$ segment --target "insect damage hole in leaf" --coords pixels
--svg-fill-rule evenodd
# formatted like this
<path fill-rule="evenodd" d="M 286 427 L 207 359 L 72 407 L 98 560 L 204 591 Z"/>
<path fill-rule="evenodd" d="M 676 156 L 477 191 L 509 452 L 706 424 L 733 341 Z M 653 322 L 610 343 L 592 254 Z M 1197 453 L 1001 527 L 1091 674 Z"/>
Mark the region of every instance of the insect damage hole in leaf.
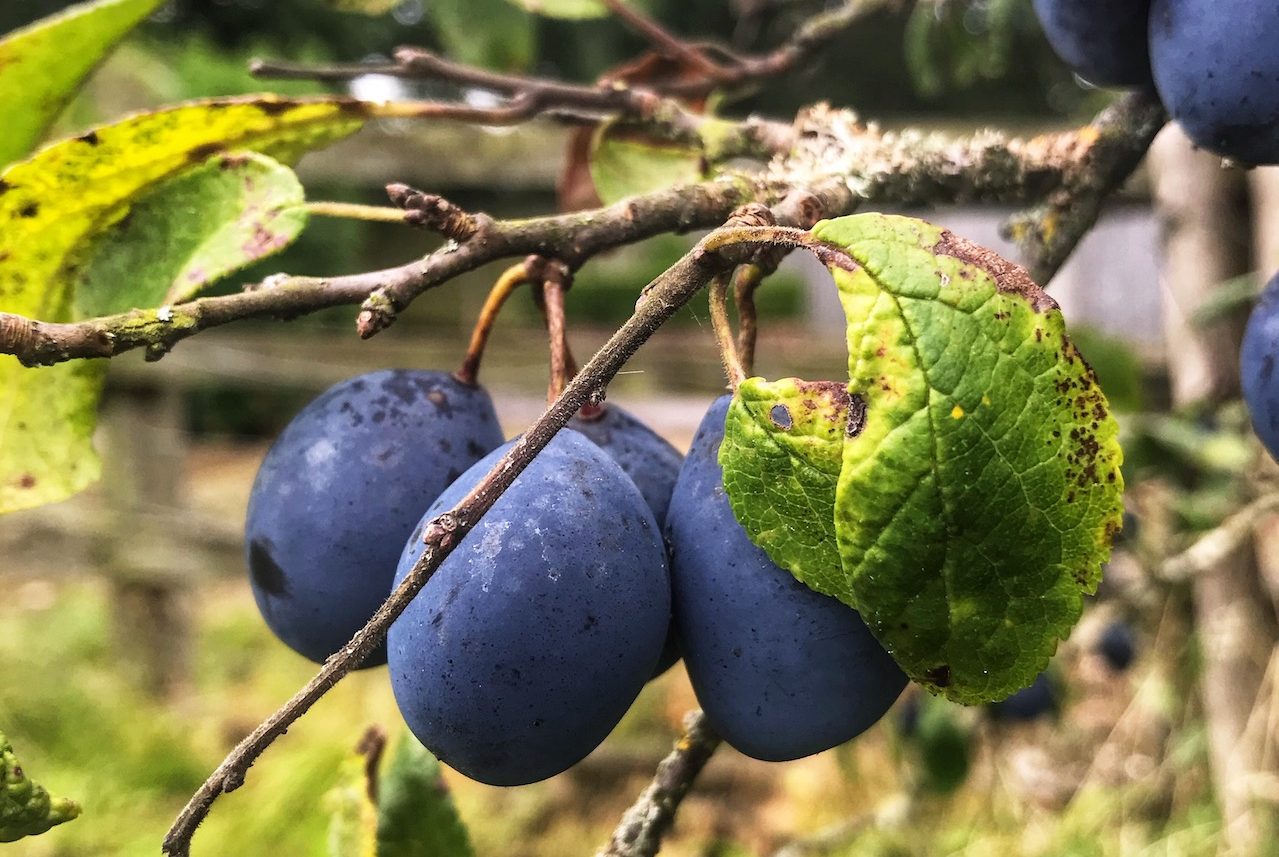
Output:
<path fill-rule="evenodd" d="M 940 228 L 911 218 L 866 214 L 819 223 L 811 234 L 833 251 L 831 268 L 848 321 L 849 379 L 841 398 L 827 391 L 823 410 L 810 382 L 749 379 L 740 386 L 729 414 L 721 460 L 732 508 L 754 541 L 803 582 L 854 607 L 912 679 L 959 702 L 972 703 L 1001 698 L 1032 681 L 1080 616 L 1083 595 L 1094 591 L 1122 514 L 1117 427 L 1090 368 L 1067 337 L 1059 308 L 1019 267 Z M 784 404 L 793 422 L 785 427 L 772 416 Z"/>

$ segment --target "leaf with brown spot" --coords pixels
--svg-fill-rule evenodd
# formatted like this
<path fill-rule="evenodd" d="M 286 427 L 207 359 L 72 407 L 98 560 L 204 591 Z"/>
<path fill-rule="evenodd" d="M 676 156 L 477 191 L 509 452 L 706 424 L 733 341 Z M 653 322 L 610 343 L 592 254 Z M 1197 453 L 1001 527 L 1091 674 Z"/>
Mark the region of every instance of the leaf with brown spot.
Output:
<path fill-rule="evenodd" d="M 820 223 L 811 231 L 824 247 L 848 321 L 849 374 L 847 412 L 814 434 L 824 438 L 819 461 L 786 447 L 787 431 L 767 419 L 739 420 L 724 445 L 758 448 L 721 456 L 725 485 L 738 518 L 756 543 L 805 583 L 856 608 L 880 641 L 912 679 L 959 702 L 974 703 L 1001 698 L 1033 681 L 1080 616 L 1083 596 L 1094 591 L 1122 515 L 1119 435 L 1104 396 L 1086 362 L 1068 339 L 1058 306 L 1017 266 L 938 227 L 911 218 L 865 214 Z M 838 561 L 830 559 L 831 533 L 837 545 Z M 840 461 L 830 464 L 837 435 Z"/>

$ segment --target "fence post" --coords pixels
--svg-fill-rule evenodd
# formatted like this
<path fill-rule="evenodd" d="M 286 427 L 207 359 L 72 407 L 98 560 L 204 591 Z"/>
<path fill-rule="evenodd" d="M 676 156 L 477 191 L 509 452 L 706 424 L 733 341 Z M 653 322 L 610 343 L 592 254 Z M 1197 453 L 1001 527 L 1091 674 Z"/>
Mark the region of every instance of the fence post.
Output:
<path fill-rule="evenodd" d="M 109 576 L 114 627 L 123 670 L 147 693 L 167 698 L 175 695 L 187 685 L 192 634 L 185 590 L 194 582 L 184 561 L 183 533 L 174 531 L 172 515 L 154 515 L 182 505 L 182 474 L 187 445 L 183 394 L 171 384 L 111 387 L 104 405 L 102 423 L 105 433 L 103 492 L 113 524 L 113 534 L 103 546 L 102 566 Z"/>

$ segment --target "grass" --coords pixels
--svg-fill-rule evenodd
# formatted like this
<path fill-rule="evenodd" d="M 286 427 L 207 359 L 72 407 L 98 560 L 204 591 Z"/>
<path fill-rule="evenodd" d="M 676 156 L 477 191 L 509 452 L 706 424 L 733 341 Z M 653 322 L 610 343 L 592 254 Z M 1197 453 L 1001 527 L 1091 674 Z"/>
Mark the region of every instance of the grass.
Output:
<path fill-rule="evenodd" d="M 974 773 L 953 796 L 911 794 L 912 757 L 886 725 L 835 751 L 784 765 L 759 764 L 727 750 L 718 754 L 688 800 L 667 853 L 676 856 L 770 854 L 795 833 L 807 834 L 861 818 L 827 853 L 857 857 L 1024 855 L 1028 857 L 1207 857 L 1218 853 L 1219 824 L 1203 775 L 1206 753 L 1192 705 L 1166 710 L 1168 697 L 1152 673 L 1120 679 L 1092 674 L 1075 658 L 1066 713 L 1057 723 L 995 728 L 967 709 L 956 714 L 973 731 Z M 93 577 L 62 584 L 8 579 L 0 643 L 5 678 L 0 696 L 0 722 L 31 774 L 55 793 L 82 801 L 82 818 L 8 848 L 24 857 L 154 855 L 172 817 L 230 746 L 310 676 L 313 667 L 271 639 L 239 581 L 207 586 L 195 599 L 189 682 L 169 700 L 152 699 L 131 684 L 126 652 L 111 621 L 109 585 Z M 649 688 L 603 748 L 571 772 L 536 786 L 505 790 L 478 786 L 448 772 L 448 780 L 480 854 L 540 857 L 593 853 L 667 748 L 681 713 L 696 702 L 680 669 Z M 401 728 L 383 669 L 354 674 L 332 691 L 254 766 L 244 788 L 221 799 L 195 840 L 195 855 L 323 855 L 328 821 L 324 796 L 337 783 L 340 765 L 368 723 Z M 1171 729 L 1171 740 L 1150 744 L 1151 726 Z"/>

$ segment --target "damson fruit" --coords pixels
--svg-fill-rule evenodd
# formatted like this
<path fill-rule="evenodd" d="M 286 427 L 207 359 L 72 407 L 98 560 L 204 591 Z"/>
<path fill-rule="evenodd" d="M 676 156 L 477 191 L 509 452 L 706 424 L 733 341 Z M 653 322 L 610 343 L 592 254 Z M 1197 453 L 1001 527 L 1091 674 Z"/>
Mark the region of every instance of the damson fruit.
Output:
<path fill-rule="evenodd" d="M 517 785 L 538 781 L 566 770 L 593 750 L 617 724 L 652 673 L 666 636 L 670 612 L 670 584 L 664 552 L 654 516 L 636 487 L 616 463 L 582 435 L 566 428 L 542 451 L 444 561 L 388 632 L 389 667 L 396 701 L 411 730 L 438 758 L 469 777 L 493 785 Z M 426 514 L 402 555 L 396 580 L 402 580 L 422 552 L 421 526 L 464 496 L 497 462 L 505 447 L 481 461 L 450 486 Z"/>
<path fill-rule="evenodd" d="M 1124 672 L 1130 667 L 1136 657 L 1136 636 L 1131 626 L 1123 620 L 1115 620 L 1108 624 L 1096 641 L 1096 650 L 1111 669 L 1116 672 Z"/>
<path fill-rule="evenodd" d="M 288 425 L 265 456 L 251 492 L 246 525 L 246 544 L 251 586 L 260 611 L 274 633 L 296 651 L 319 663 L 339 649 L 363 626 L 387 596 L 404 541 L 427 506 L 469 466 L 504 441 L 489 395 L 442 372 L 390 370 L 370 373 L 338 383 L 306 406 Z M 384 645 L 367 659 L 363 667 L 386 662 Z"/>
<path fill-rule="evenodd" d="M 1279 4 L 1271 0 L 1152 0 L 1150 24 L 1150 51 L 1156 89 L 1169 112 L 1196 145 L 1252 165 L 1279 163 Z"/>
<path fill-rule="evenodd" d="M 568 426 L 584 435 L 608 454 L 634 482 L 653 512 L 660 530 L 664 526 L 671 495 L 684 457 L 667 441 L 629 413 L 612 405 L 604 405 L 599 413 L 587 417 L 575 416 Z M 672 666 L 680 657 L 676 638 L 672 632 L 668 638 L 653 675 L 660 675 Z"/>
<path fill-rule="evenodd" d="M 1029 722 L 1056 712 L 1058 704 L 1056 687 L 1046 672 L 1041 672 L 1029 686 L 1018 691 L 1003 700 L 989 704 L 988 710 L 993 720 L 1007 722 L 1014 721 Z"/>
<path fill-rule="evenodd" d="M 734 516 L 724 491 L 718 457 L 730 397 L 717 399 L 703 419 L 676 484 L 667 519 L 675 622 L 685 662 L 698 698 L 714 728 L 738 751 L 765 761 L 791 760 L 825 750 L 859 735 L 883 716 L 906 685 L 906 678 L 850 607 L 805 587 L 752 543 Z"/>
<path fill-rule="evenodd" d="M 1244 397 L 1254 430 L 1273 458 L 1279 459 L 1279 377 L 1276 373 L 1276 363 L 1279 359 L 1279 273 L 1269 282 L 1251 313 L 1244 335 L 1241 348 L 1241 380 Z"/>
<path fill-rule="evenodd" d="M 581 433 L 607 453 L 633 481 L 653 512 L 659 526 L 664 526 L 671 495 L 684 457 L 667 441 L 629 413 L 613 405 L 604 405 L 599 414 L 587 417 L 575 416 L 569 423 L 570 428 Z"/>
<path fill-rule="evenodd" d="M 1151 0 L 1034 0 L 1034 7 L 1050 45 L 1069 67 L 1090 83 L 1103 86 L 1150 86 L 1151 73 L 1147 31 Z"/>

